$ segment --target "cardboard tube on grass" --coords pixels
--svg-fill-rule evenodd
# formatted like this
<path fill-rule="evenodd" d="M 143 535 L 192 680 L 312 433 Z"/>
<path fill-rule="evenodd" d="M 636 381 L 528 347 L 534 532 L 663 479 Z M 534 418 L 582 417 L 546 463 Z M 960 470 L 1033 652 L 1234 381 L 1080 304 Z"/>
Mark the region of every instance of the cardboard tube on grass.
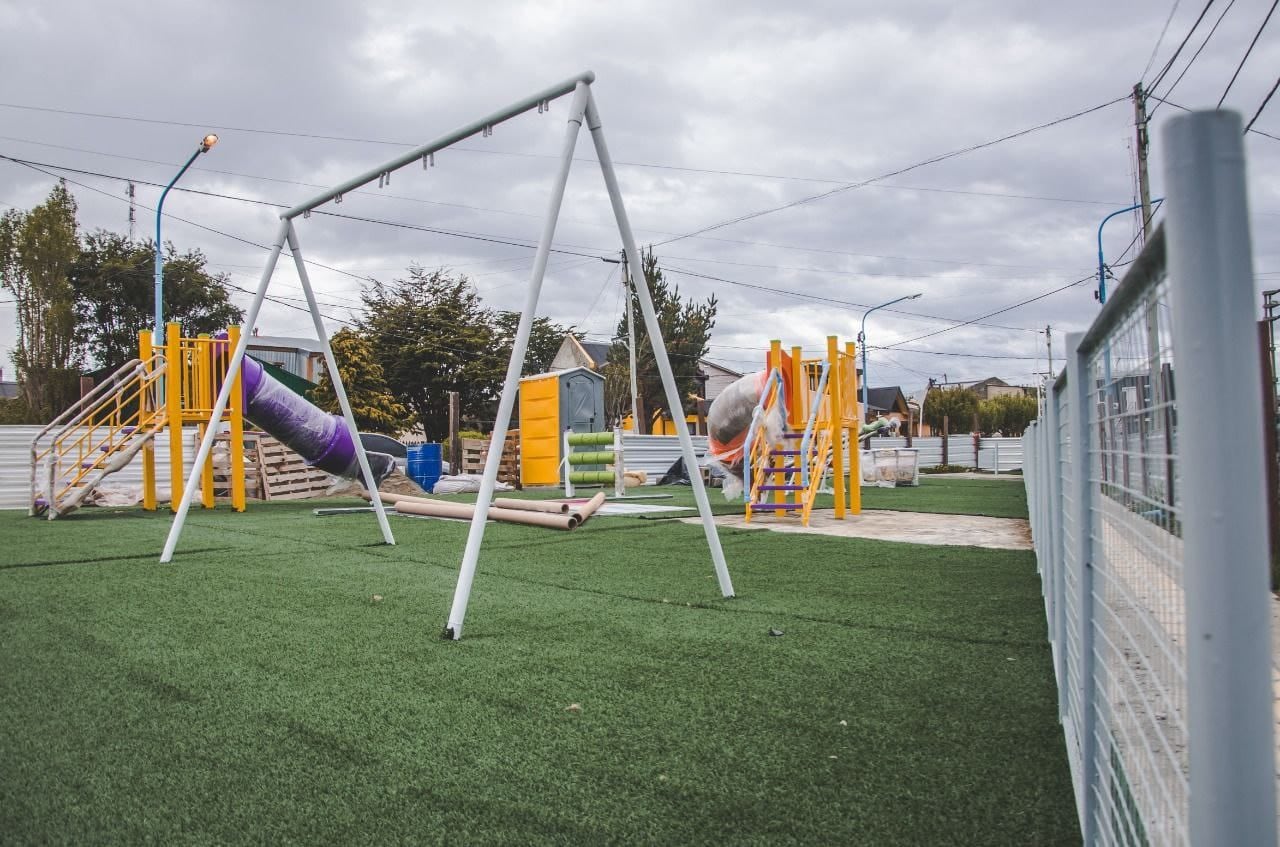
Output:
<path fill-rule="evenodd" d="M 584 523 L 605 503 L 606 497 L 605 492 L 599 492 L 587 502 L 570 514 L 579 518 L 579 524 Z"/>
<path fill-rule="evenodd" d="M 570 509 L 570 504 L 561 502 L 517 499 L 513 498 L 494 498 L 493 506 L 499 508 L 562 514 L 568 513 Z"/>
<path fill-rule="evenodd" d="M 399 494 L 387 492 L 379 492 L 379 496 L 383 503 L 389 505 L 394 505 L 400 502 L 415 502 L 432 503 L 452 505 L 469 505 L 467 504 L 458 504 L 451 501 L 447 501 L 411 495 Z M 371 496 L 367 490 L 361 492 L 360 496 L 364 499 L 371 501 Z"/>
<path fill-rule="evenodd" d="M 496 508 L 488 509 L 488 518 L 498 521 L 530 525 L 562 530 L 571 530 L 581 522 L 575 514 L 559 515 L 537 512 Z M 421 498 L 405 498 L 395 503 L 395 509 L 398 513 L 464 519 L 469 519 L 474 516 L 475 508 L 474 504 L 427 501 Z"/>

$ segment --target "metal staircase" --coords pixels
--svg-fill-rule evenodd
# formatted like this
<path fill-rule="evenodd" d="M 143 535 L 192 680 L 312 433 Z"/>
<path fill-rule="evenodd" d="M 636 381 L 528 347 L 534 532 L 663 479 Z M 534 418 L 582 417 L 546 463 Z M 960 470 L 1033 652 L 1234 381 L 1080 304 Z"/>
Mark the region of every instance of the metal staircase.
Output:
<path fill-rule="evenodd" d="M 164 354 L 156 354 L 147 360 L 135 359 L 127 363 L 39 432 L 31 444 L 30 516 L 45 515 L 51 520 L 74 511 L 106 477 L 128 465 L 135 455 L 166 426 L 165 407 L 156 401 L 165 371 Z"/>
<path fill-rule="evenodd" d="M 744 492 L 746 521 L 750 522 L 753 512 L 763 512 L 778 515 L 797 515 L 807 527 L 819 487 L 831 461 L 832 449 L 830 396 L 827 390 L 829 370 L 826 363 L 814 363 L 803 376 L 816 382 L 803 431 L 788 427 L 784 381 L 776 367 L 769 374 L 744 445 L 744 478 L 750 481 Z"/>

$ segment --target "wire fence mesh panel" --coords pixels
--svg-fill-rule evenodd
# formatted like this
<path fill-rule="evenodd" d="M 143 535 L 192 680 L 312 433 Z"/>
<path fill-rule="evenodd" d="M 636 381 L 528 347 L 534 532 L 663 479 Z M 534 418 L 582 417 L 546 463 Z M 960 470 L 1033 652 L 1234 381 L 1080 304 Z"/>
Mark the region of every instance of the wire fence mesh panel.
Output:
<path fill-rule="evenodd" d="M 1094 628 L 1097 720 L 1096 724 L 1098 832 L 1123 844 L 1187 844 L 1188 776 L 1186 706 L 1186 640 L 1181 531 L 1176 494 L 1176 418 L 1173 397 L 1174 352 L 1170 338 L 1168 285 L 1162 269 L 1153 280 L 1129 280 L 1126 284 L 1146 284 L 1145 296 L 1136 298 L 1096 350 L 1088 352 L 1089 430 L 1094 435 L 1086 458 L 1091 487 L 1090 514 L 1095 611 Z"/>
<path fill-rule="evenodd" d="M 1062 581 L 1063 648 L 1065 655 L 1064 690 L 1061 697 L 1063 722 L 1069 763 L 1077 793 L 1077 808 L 1081 807 L 1079 794 L 1082 786 L 1080 729 L 1082 725 L 1082 705 L 1080 693 L 1081 665 L 1081 612 L 1078 601 L 1080 587 L 1078 546 L 1068 541 L 1076 537 L 1075 504 L 1072 489 L 1074 473 L 1068 423 L 1070 414 L 1069 399 L 1066 392 L 1053 391 L 1047 401 L 1055 404 L 1057 426 L 1055 432 L 1045 434 L 1057 441 L 1056 467 L 1046 468 L 1045 487 L 1058 485 L 1061 508 L 1055 517 L 1060 521 L 1060 532 L 1064 540 L 1061 551 Z"/>
<path fill-rule="evenodd" d="M 1262 456 L 1260 374 L 1254 366 L 1253 277 L 1250 268 L 1238 116 L 1215 112 L 1189 116 L 1176 130 L 1183 155 L 1170 158 L 1169 224 L 1156 232 L 1086 333 L 1067 336 L 1067 368 L 1051 385 L 1042 415 L 1024 438 L 1025 475 L 1059 690 L 1060 713 L 1085 844 L 1111 845 L 1274 844 L 1276 840 L 1275 692 L 1268 630 L 1274 601 L 1268 586 L 1264 485 L 1255 455 Z M 1227 451 L 1214 446 L 1222 410 L 1232 409 L 1239 437 Z M 1194 401 L 1178 406 L 1178 390 Z"/>

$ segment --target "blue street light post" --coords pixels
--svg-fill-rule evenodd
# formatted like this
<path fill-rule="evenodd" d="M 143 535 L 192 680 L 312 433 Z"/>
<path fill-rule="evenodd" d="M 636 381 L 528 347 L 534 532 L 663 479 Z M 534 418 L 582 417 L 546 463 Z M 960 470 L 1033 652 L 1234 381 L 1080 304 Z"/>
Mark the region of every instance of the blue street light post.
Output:
<path fill-rule="evenodd" d="M 204 136 L 200 144 L 173 178 L 164 189 L 157 204 L 155 224 L 154 295 L 154 306 L 155 326 L 153 339 L 155 344 L 162 344 L 164 339 L 163 306 L 163 244 L 161 236 L 162 209 L 168 193 L 200 154 L 205 153 L 217 143 L 218 137 L 214 133 Z"/>
<path fill-rule="evenodd" d="M 862 318 L 861 327 L 857 339 L 858 344 L 862 354 L 862 415 L 864 424 L 869 409 L 868 398 L 867 363 L 865 336 L 865 326 L 867 317 L 872 313 L 878 310 L 906 300 L 914 300 L 923 296 L 923 292 L 904 296 L 876 306 L 865 312 Z"/>
<path fill-rule="evenodd" d="M 1098 262 L 1098 287 L 1094 295 L 1099 301 L 1101 305 L 1106 303 L 1106 267 L 1104 257 L 1102 241 L 1102 234 L 1103 228 L 1108 221 L 1115 217 L 1141 208 L 1143 204 L 1138 203 L 1109 214 L 1099 224 L 1097 236 Z M 1162 198 L 1158 198 L 1150 202 L 1153 208 L 1164 200 Z"/>

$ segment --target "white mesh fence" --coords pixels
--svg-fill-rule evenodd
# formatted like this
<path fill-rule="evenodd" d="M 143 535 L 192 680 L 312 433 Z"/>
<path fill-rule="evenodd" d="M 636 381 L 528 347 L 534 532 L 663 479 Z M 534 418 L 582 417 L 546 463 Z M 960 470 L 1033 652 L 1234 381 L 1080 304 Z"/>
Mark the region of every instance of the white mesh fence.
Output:
<path fill-rule="evenodd" d="M 1162 272 L 1150 282 L 1148 295 L 1136 301 L 1102 345 L 1087 355 L 1089 445 L 1086 456 L 1090 490 L 1089 521 L 1093 555 L 1094 666 L 1098 719 L 1095 725 L 1098 784 L 1096 802 L 1098 814 L 1118 843 L 1188 844 L 1185 613 L 1183 601 L 1181 530 L 1176 501 L 1176 462 L 1171 444 L 1176 435 L 1173 393 L 1174 352 L 1170 341 L 1168 284 Z"/>
<path fill-rule="evenodd" d="M 1163 231 L 1155 236 L 1087 333 L 1068 337 L 1068 367 L 1048 392 L 1042 415 L 1024 437 L 1026 486 L 1068 757 L 1086 843 L 1107 845 L 1276 843 L 1274 726 L 1264 572 L 1265 524 L 1242 517 L 1234 527 L 1232 505 L 1204 498 L 1204 490 L 1248 492 L 1254 487 L 1238 462 L 1220 472 L 1193 450 L 1214 450 L 1212 443 L 1197 445 L 1185 433 L 1218 414 L 1214 382 L 1227 382 L 1221 371 L 1200 367 L 1214 338 L 1204 333 L 1251 337 L 1255 327 L 1242 309 L 1208 329 L 1174 312 L 1177 305 L 1192 302 L 1188 287 L 1224 285 L 1219 277 L 1169 277 L 1181 268 L 1196 268 L 1197 249 L 1213 253 L 1221 231 L 1185 229 L 1177 246 Z M 1178 392 L 1195 401 L 1178 406 Z"/>

